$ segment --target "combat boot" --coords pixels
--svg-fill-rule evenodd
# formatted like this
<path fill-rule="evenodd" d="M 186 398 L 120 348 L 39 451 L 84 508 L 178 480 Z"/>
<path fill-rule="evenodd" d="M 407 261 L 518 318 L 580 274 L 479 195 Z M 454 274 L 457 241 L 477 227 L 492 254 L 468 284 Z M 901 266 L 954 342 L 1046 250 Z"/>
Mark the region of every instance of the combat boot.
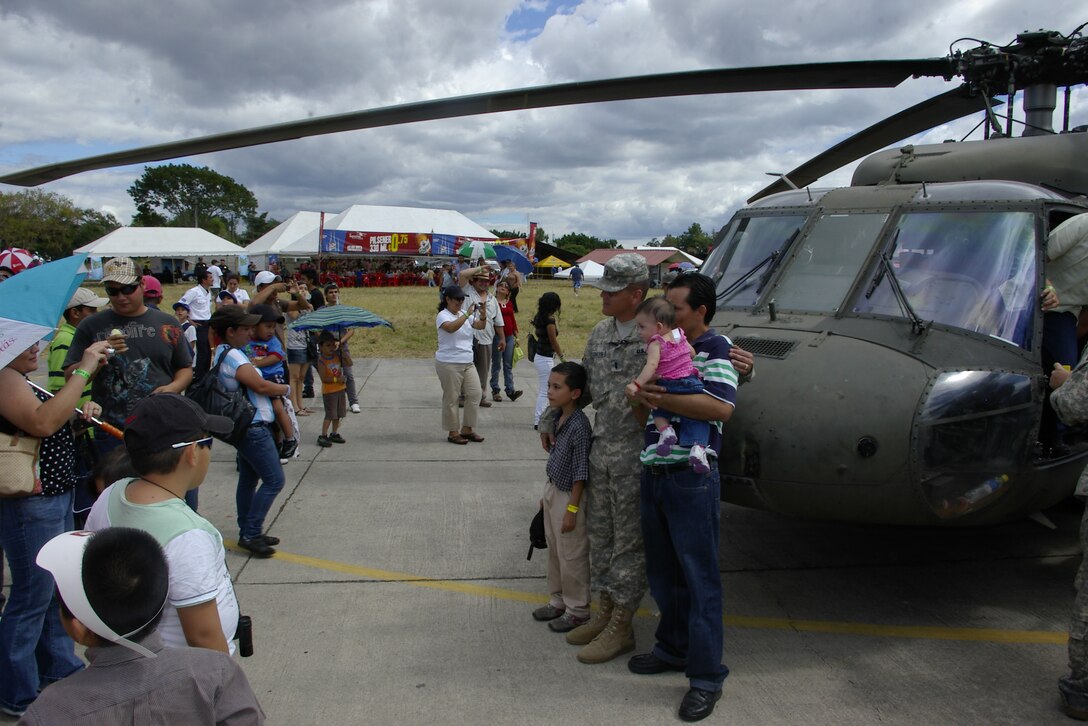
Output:
<path fill-rule="evenodd" d="M 606 628 L 611 618 L 613 610 L 613 602 L 609 593 L 601 591 L 598 609 L 589 621 L 570 631 L 566 635 L 566 640 L 569 644 L 583 646 L 588 644 Z"/>
<path fill-rule="evenodd" d="M 609 623 L 597 637 L 579 651 L 576 657 L 580 662 L 588 664 L 597 664 L 607 662 L 618 656 L 633 650 L 635 646 L 635 641 L 632 624 L 633 610 L 615 604 Z"/>

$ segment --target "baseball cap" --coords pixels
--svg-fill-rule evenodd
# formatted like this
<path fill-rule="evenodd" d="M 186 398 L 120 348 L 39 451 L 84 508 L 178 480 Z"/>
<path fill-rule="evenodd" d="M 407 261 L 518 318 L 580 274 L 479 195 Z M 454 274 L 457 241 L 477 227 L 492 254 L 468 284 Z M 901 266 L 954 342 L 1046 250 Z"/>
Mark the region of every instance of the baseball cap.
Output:
<path fill-rule="evenodd" d="M 100 308 L 107 304 L 108 300 L 94 294 L 90 289 L 81 287 L 76 290 L 66 306 L 65 310 L 77 307 L 84 306 L 94 308 Z"/>
<path fill-rule="evenodd" d="M 128 636 L 145 628 L 146 624 L 125 635 L 118 634 L 101 619 L 90 602 L 85 589 L 83 577 L 83 565 L 85 550 L 97 534 L 89 531 L 69 531 L 56 536 L 46 543 L 39 551 L 36 558 L 37 565 L 51 574 L 55 581 L 62 600 L 72 615 L 98 636 L 112 643 L 126 647 L 147 658 L 156 658 L 156 654 L 138 643 L 128 640 Z M 158 617 L 168 598 L 168 589 L 163 594 L 163 603 L 149 623 Z"/>
<path fill-rule="evenodd" d="M 163 296 L 162 286 L 158 279 L 150 275 L 144 275 L 142 279 L 144 284 L 144 297 L 161 300 Z"/>
<path fill-rule="evenodd" d="M 226 305 L 221 307 L 212 314 L 209 323 L 212 328 L 220 331 L 230 327 L 251 326 L 258 324 L 261 320 L 259 315 L 249 313 L 243 306 L 237 305 Z"/>
<path fill-rule="evenodd" d="M 172 309 L 176 310 L 179 308 L 185 309 L 186 311 L 190 311 L 190 306 L 187 304 L 179 301 L 175 303 L 172 307 Z"/>
<path fill-rule="evenodd" d="M 282 278 L 270 271 L 260 271 L 254 279 L 254 284 L 258 286 L 273 283 L 278 281 Z"/>
<path fill-rule="evenodd" d="M 220 301 L 229 299 L 231 302 L 236 304 L 238 302 L 236 297 L 230 292 L 226 290 L 222 290 L 219 294 L 217 298 Z"/>
<path fill-rule="evenodd" d="M 604 266 L 604 270 L 601 279 L 594 281 L 586 281 L 591 285 L 607 292 L 617 292 L 634 283 L 645 282 L 649 281 L 649 271 L 646 260 L 642 255 L 635 253 L 621 253 L 611 258 Z"/>
<path fill-rule="evenodd" d="M 466 295 L 461 287 L 456 285 L 451 285 L 442 289 L 442 293 L 443 298 L 449 297 L 456 299 L 465 299 Z"/>
<path fill-rule="evenodd" d="M 249 312 L 260 317 L 260 322 L 273 322 L 281 324 L 285 322 L 285 316 L 276 309 L 269 305 L 265 304 L 250 305 Z"/>
<path fill-rule="evenodd" d="M 233 431 L 234 422 L 226 417 L 208 414 L 193 400 L 174 393 L 162 393 L 149 396 L 138 403 L 126 421 L 124 437 L 126 449 L 135 454 L 151 454 L 171 449 L 174 444 L 199 440 L 209 434 L 228 434 Z"/>
<path fill-rule="evenodd" d="M 130 257 L 116 257 L 104 262 L 102 282 L 115 282 L 122 285 L 135 284 L 141 280 L 141 276 L 138 274 L 135 262 Z"/>

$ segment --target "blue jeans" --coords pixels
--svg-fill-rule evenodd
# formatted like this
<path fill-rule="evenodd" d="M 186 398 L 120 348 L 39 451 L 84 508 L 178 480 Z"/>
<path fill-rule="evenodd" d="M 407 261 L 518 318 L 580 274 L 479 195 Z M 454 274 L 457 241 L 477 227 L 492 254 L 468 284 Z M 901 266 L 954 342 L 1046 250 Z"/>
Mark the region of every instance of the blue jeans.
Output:
<path fill-rule="evenodd" d="M 53 537 L 73 528 L 73 495 L 70 491 L 60 496 L 0 499 L 0 541 L 11 565 L 11 592 L 0 623 L 0 705 L 10 710 L 24 710 L 35 700 L 40 689 L 81 669 L 84 663 L 75 655 L 74 644 L 61 625 L 53 577 L 35 563 L 38 552 Z"/>
<path fill-rule="evenodd" d="M 674 419 L 674 428 L 677 434 L 679 446 L 688 447 L 697 444 L 704 447 L 708 444 L 709 432 L 709 422 L 680 416 L 664 409 L 657 408 L 652 411 L 652 416 Z M 692 395 L 701 393 L 705 390 L 699 378 L 694 376 L 677 379 L 658 379 L 656 383 L 666 389 L 666 393 L 682 395 Z"/>
<path fill-rule="evenodd" d="M 719 691 L 729 669 L 722 663 L 723 641 L 723 607 L 718 555 L 720 532 L 720 482 L 717 467 L 713 462 L 709 473 L 699 474 L 687 468 L 655 475 L 645 466 L 641 478 L 640 510 L 649 588 L 661 614 L 653 653 L 662 660 L 675 665 L 683 665 L 691 686 L 712 691 Z"/>
<path fill-rule="evenodd" d="M 249 428 L 245 439 L 237 446 L 239 475 L 236 493 L 236 501 L 240 538 L 251 539 L 263 535 L 264 521 L 276 497 L 284 485 L 285 478 L 279 459 L 279 453 L 268 425 L 254 425 Z"/>
<path fill-rule="evenodd" d="M 499 371 L 501 366 L 505 383 L 505 390 L 508 395 L 514 393 L 513 364 L 514 335 L 507 335 L 505 339 L 505 350 L 500 354 L 498 350 L 498 336 L 493 342 L 493 348 L 490 383 L 492 393 L 499 392 Z"/>

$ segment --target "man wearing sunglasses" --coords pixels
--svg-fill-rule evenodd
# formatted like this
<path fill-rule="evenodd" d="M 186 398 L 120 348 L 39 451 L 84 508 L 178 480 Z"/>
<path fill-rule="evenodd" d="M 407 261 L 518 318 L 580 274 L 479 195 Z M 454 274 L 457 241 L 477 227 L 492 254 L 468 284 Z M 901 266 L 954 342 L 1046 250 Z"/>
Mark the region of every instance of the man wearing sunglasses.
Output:
<path fill-rule="evenodd" d="M 153 393 L 167 392 L 182 393 L 192 380 L 192 359 L 178 320 L 165 312 L 150 309 L 145 305 L 143 280 L 131 258 L 119 257 L 107 261 L 103 268 L 103 283 L 110 305 L 79 322 L 64 362 L 65 375 L 70 377 L 79 366 L 84 350 L 95 342 L 108 339 L 115 352 L 106 365 L 99 368 L 92 381 L 92 398 L 103 406 L 102 419 L 123 430 L 130 414 L 138 403 Z M 95 447 L 102 456 L 119 445 L 119 441 L 94 428 Z"/>

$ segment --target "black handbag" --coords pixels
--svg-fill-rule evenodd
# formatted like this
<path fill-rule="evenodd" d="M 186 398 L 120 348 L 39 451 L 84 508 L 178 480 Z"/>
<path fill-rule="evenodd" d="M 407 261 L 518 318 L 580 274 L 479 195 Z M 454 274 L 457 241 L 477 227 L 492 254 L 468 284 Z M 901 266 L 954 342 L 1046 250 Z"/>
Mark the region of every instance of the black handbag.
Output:
<path fill-rule="evenodd" d="M 545 534 L 543 505 L 542 505 L 532 520 L 529 528 L 530 546 L 528 551 L 527 560 L 531 560 L 534 549 L 546 549 L 548 545 Z"/>
<path fill-rule="evenodd" d="M 224 359 L 230 350 L 224 352 L 217 362 L 200 380 L 189 387 L 186 393 L 187 397 L 197 403 L 206 413 L 226 417 L 234 422 L 233 430 L 227 435 L 212 433 L 212 435 L 230 445 L 236 447 L 243 441 L 256 414 L 256 408 L 248 398 L 246 387 L 239 382 L 239 389 L 233 392 L 227 391 L 219 381 L 218 373 Z"/>
<path fill-rule="evenodd" d="M 537 340 L 532 333 L 529 333 L 527 337 L 527 359 L 531 362 L 533 362 L 536 356 L 538 345 Z"/>

